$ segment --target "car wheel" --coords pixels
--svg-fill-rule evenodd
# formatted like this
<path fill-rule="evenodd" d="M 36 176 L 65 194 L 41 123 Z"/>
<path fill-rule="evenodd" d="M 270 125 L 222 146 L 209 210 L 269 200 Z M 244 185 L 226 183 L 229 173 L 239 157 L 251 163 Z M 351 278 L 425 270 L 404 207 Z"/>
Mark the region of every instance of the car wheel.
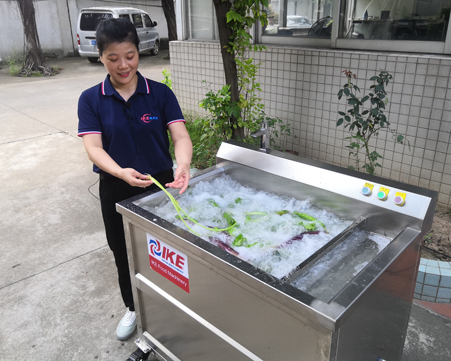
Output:
<path fill-rule="evenodd" d="M 99 58 L 97 57 L 88 57 L 88 61 L 91 63 L 97 63 Z"/>
<path fill-rule="evenodd" d="M 158 55 L 159 51 L 159 43 L 160 42 L 156 41 L 153 48 L 152 48 L 150 52 L 152 56 L 153 55 Z"/>

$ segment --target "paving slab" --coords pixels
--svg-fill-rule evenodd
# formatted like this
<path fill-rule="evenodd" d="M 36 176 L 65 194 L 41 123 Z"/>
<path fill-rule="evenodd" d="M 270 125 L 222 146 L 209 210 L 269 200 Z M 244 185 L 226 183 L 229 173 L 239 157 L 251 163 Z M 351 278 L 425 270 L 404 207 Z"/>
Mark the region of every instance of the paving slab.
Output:
<path fill-rule="evenodd" d="M 12 142 L 23 139 L 36 137 L 53 133 L 55 129 L 49 125 L 38 121 L 28 116 L 25 116 L 21 111 L 14 108 L 7 102 L 0 104 L 0 144 Z M 0 92 L 0 97 L 5 95 Z"/>
<path fill-rule="evenodd" d="M 23 360 L 43 361 L 58 360 L 126 360 L 135 347 L 132 340 L 119 342 L 114 336 L 114 330 L 123 314 L 123 305 L 119 294 L 113 291 L 117 288 L 114 260 L 108 247 L 104 245 L 35 274 L 0 290 L 1 305 L 0 310 L 1 327 L 0 332 L 0 361 Z"/>
<path fill-rule="evenodd" d="M 3 258 L 0 262 L 0 288 L 29 276 L 50 268 L 62 262 L 106 244 L 99 208 L 99 201 L 89 194 L 88 187 L 97 181 L 97 177 L 89 171 L 91 165 L 86 156 L 81 142 L 68 133 L 56 133 L 4 144 L 0 145 L 0 158 L 3 164 L 0 179 L 2 186 L 0 191 L 1 203 L 0 233 L 2 237 Z"/>
<path fill-rule="evenodd" d="M 450 341 L 451 329 L 451 319 L 442 316 L 434 313 L 426 309 L 414 304 L 410 316 L 408 332 L 401 361 L 440 361 L 451 360 L 451 345 Z"/>

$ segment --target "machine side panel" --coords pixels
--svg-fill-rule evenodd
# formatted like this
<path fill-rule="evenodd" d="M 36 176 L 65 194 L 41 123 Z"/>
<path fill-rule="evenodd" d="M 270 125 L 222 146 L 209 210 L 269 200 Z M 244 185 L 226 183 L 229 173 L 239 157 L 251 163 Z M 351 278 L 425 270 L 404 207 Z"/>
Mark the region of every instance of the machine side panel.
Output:
<path fill-rule="evenodd" d="M 143 277 L 159 288 L 226 335 L 263 360 L 306 361 L 329 361 L 330 346 L 332 333 L 315 329 L 274 306 L 265 300 L 208 267 L 188 254 L 189 280 L 190 288 L 188 293 L 150 268 L 147 246 L 146 232 L 132 224 L 128 224 L 134 257 L 135 273 L 139 273 L 139 278 Z M 194 360 L 217 361 L 244 360 L 253 359 L 241 354 L 237 355 L 237 348 L 231 345 L 181 309 L 174 305 L 145 283 L 135 278 L 134 283 L 138 289 L 136 293 L 139 299 L 140 310 L 139 329 L 148 332 L 179 358 L 185 361 Z M 169 244 L 169 240 L 159 239 Z"/>
<path fill-rule="evenodd" d="M 371 286 L 359 301 L 359 305 L 354 312 L 340 328 L 337 361 L 366 360 L 375 360 L 379 358 L 389 361 L 401 359 L 411 309 L 414 290 L 421 237 L 417 237 L 405 250 L 382 274 Z"/>

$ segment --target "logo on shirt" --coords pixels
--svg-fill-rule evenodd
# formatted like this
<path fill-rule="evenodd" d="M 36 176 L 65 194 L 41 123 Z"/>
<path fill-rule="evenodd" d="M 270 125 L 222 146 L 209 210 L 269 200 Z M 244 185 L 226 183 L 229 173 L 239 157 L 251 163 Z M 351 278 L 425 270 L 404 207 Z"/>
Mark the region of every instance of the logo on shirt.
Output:
<path fill-rule="evenodd" d="M 144 114 L 141 118 L 141 120 L 145 123 L 149 123 L 153 120 L 157 120 L 159 118 L 155 116 L 153 116 L 150 114 Z"/>

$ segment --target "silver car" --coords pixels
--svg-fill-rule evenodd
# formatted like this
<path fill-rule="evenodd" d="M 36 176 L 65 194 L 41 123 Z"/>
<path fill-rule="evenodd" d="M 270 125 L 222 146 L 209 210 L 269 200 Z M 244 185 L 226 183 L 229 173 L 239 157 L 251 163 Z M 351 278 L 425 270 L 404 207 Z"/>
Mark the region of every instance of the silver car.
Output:
<path fill-rule="evenodd" d="M 98 61 L 99 55 L 97 48 L 95 32 L 96 27 L 101 20 L 107 18 L 124 18 L 128 19 L 135 25 L 140 42 L 139 47 L 139 52 L 149 51 L 154 55 L 159 54 L 160 39 L 158 31 L 156 28 L 157 23 L 151 20 L 149 14 L 142 10 L 128 7 L 93 7 L 80 10 L 77 26 L 77 33 L 78 49 L 80 56 L 87 57 L 90 62 L 94 63 Z"/>

